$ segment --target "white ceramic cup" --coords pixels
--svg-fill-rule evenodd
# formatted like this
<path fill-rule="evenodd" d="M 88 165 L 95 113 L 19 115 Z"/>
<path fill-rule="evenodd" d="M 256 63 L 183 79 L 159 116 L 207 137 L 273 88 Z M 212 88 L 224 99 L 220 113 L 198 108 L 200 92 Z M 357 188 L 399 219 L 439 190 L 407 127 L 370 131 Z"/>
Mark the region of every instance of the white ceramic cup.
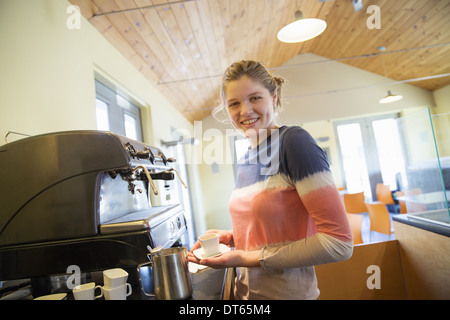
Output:
<path fill-rule="evenodd" d="M 131 295 L 132 291 L 132 286 L 128 283 L 125 284 L 117 287 L 111 288 L 106 287 L 102 287 L 102 291 L 104 296 L 106 300 L 126 300 L 127 296 Z"/>
<path fill-rule="evenodd" d="M 198 237 L 199 240 L 204 251 L 204 256 L 206 257 L 214 255 L 220 253 L 219 244 L 219 234 L 215 233 L 208 233 Z"/>
<path fill-rule="evenodd" d="M 103 273 L 104 287 L 109 288 L 114 288 L 125 285 L 127 281 L 128 273 L 124 270 L 120 268 L 116 268 L 114 269 L 110 269 L 103 271 Z"/>
<path fill-rule="evenodd" d="M 90 282 L 90 283 L 83 284 L 78 286 L 75 286 L 72 292 L 75 299 L 76 300 L 92 300 L 100 298 L 103 296 L 103 292 L 101 290 L 101 286 L 99 285 L 96 286 L 94 282 Z M 95 289 L 98 289 L 96 288 L 100 288 L 100 295 L 96 296 L 95 295 Z"/>

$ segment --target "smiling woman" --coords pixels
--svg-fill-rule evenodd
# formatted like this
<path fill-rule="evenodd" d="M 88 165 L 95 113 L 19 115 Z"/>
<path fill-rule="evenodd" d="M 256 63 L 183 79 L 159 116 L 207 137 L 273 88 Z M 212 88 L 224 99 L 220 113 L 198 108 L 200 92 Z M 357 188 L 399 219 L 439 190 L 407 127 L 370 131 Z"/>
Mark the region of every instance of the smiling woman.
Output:
<path fill-rule="evenodd" d="M 198 242 L 191 248 L 190 261 L 217 268 L 237 267 L 234 296 L 239 299 L 317 299 L 319 295 L 314 268 L 315 265 L 348 259 L 352 253 L 352 236 L 344 208 L 324 154 L 309 133 L 297 126 L 278 126 L 275 121 L 275 110 L 280 104 L 282 79 L 273 77 L 261 63 L 253 61 L 240 61 L 230 66 L 224 74 L 221 93 L 223 101 L 221 108 L 225 109 L 234 127 L 247 137 L 252 148 L 239 161 L 235 188 L 231 195 L 229 206 L 232 223 L 232 231 L 218 230 L 220 243 L 237 248 L 219 256 L 203 258 L 199 262 L 192 252 L 201 246 Z"/>

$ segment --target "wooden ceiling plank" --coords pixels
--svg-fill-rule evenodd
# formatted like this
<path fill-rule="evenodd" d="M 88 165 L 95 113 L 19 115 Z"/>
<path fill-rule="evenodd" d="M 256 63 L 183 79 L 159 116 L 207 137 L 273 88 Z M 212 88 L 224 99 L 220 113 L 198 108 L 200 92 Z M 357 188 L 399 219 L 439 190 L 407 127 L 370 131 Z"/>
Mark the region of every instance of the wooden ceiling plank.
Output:
<path fill-rule="evenodd" d="M 450 16 L 450 5 L 441 2 L 441 6 L 434 6 L 429 10 L 423 12 L 417 20 L 417 22 L 412 25 L 404 32 L 400 36 L 398 41 L 404 44 L 404 47 L 417 47 L 425 45 L 423 44 L 429 45 L 442 43 L 436 34 L 442 34 L 441 38 L 445 37 L 445 34 L 450 35 L 450 19 L 446 18 Z"/>
<path fill-rule="evenodd" d="M 130 32 L 134 28 L 135 38 L 133 45 L 147 66 L 158 75 L 158 79 L 153 83 L 156 84 L 163 78 L 167 77 L 167 71 L 155 54 L 155 47 L 151 45 L 155 42 L 150 42 L 150 38 L 151 30 L 149 30 L 143 17 L 141 11 L 134 11 L 124 12 L 123 15 L 131 28 L 129 28 Z M 132 8 L 136 6 L 133 0 L 121 0 L 119 1 L 115 0 L 117 7 L 121 10 L 128 8 Z"/>
<path fill-rule="evenodd" d="M 191 26 L 191 28 L 195 36 L 194 37 L 195 40 L 199 49 L 199 53 L 201 62 L 204 69 L 204 75 L 215 75 L 214 64 L 212 58 L 214 54 L 214 50 L 210 50 L 214 47 L 208 45 L 207 38 L 203 29 L 203 28 L 197 7 L 197 4 L 194 2 L 186 2 L 185 5 L 187 17 Z"/>
<path fill-rule="evenodd" d="M 391 43 L 386 45 L 386 47 L 392 50 L 396 50 L 410 47 L 411 48 L 417 47 L 429 44 L 429 39 L 423 36 L 420 32 L 416 26 L 422 24 L 421 19 L 424 12 L 429 12 L 430 9 L 432 9 L 432 3 L 428 3 L 423 1 L 418 1 L 414 11 L 409 10 L 408 14 L 405 18 L 401 20 L 403 23 L 397 21 L 398 26 L 397 31 L 394 35 L 395 37 Z M 405 41 L 404 34 L 413 35 L 412 39 Z"/>
<path fill-rule="evenodd" d="M 217 50 L 218 54 L 217 56 L 219 64 L 219 70 L 223 71 L 229 65 L 229 60 L 226 55 L 226 47 L 225 43 L 224 32 L 225 26 L 223 20 L 223 15 L 221 11 L 220 4 L 220 0 L 208 0 L 209 15 L 212 22 L 212 29 L 214 37 L 213 42 L 210 44 L 217 46 Z"/>
<path fill-rule="evenodd" d="M 319 11 L 316 16 L 318 18 L 323 20 L 327 22 L 327 26 L 328 24 L 328 18 L 336 2 L 334 1 L 328 1 L 326 2 L 322 2 L 322 4 Z M 301 49 L 301 52 L 311 52 L 314 44 L 319 42 L 320 38 L 317 38 L 317 41 L 305 41 Z"/>
<path fill-rule="evenodd" d="M 352 46 L 355 48 L 359 48 L 359 53 L 353 51 L 352 55 L 360 55 L 365 54 L 378 53 L 377 47 L 382 46 L 389 48 L 390 39 L 396 33 L 395 28 L 396 21 L 392 18 L 398 19 L 402 14 L 400 10 L 402 5 L 401 2 L 392 1 L 387 4 L 383 3 L 380 3 L 380 9 L 382 13 L 381 20 L 382 22 L 381 29 L 377 29 L 369 30 L 365 25 L 364 34 L 363 35 L 355 36 L 353 41 L 348 43 L 346 47 L 342 48 L 344 52 L 348 51 L 348 47 Z M 358 68 L 366 68 L 370 71 L 383 75 L 383 71 L 382 64 L 377 62 L 377 59 L 369 58 L 364 59 L 348 60 L 344 62 Z M 366 47 L 365 53 L 360 49 Z"/>
<path fill-rule="evenodd" d="M 303 43 L 285 43 L 280 41 L 277 37 L 277 33 L 285 26 L 295 20 L 295 13 L 298 9 L 295 1 L 289 1 L 284 0 L 283 2 L 279 2 L 279 6 L 276 8 L 277 12 L 277 19 L 273 21 L 273 29 L 277 31 L 271 38 L 269 42 L 271 48 L 269 56 L 270 56 L 270 67 L 277 67 L 282 65 L 291 59 L 296 56 L 300 49 L 303 45 Z"/>
<path fill-rule="evenodd" d="M 230 58 L 231 61 L 235 61 L 242 60 L 246 54 L 247 48 L 247 39 L 248 35 L 242 31 L 246 29 L 243 22 L 241 15 L 246 16 L 246 11 L 242 0 L 234 0 L 228 1 L 228 10 L 224 14 L 228 17 L 229 21 L 229 27 L 226 31 L 225 36 L 225 41 L 227 50 L 227 54 Z M 222 1 L 223 4 L 227 2 Z"/>
<path fill-rule="evenodd" d="M 213 27 L 213 23 L 210 14 L 209 4 L 209 0 L 197 0 L 196 3 L 199 18 L 200 18 L 199 22 L 201 25 L 201 29 L 205 39 L 208 50 L 211 54 L 210 59 L 212 63 L 210 67 L 214 71 L 210 74 L 220 74 L 222 71 L 220 60 L 220 53 L 217 46 L 215 44 L 215 37 Z"/>
<path fill-rule="evenodd" d="M 149 72 L 153 72 L 156 67 L 154 63 L 155 68 L 150 68 L 148 59 L 158 61 L 158 59 L 153 55 L 153 49 L 158 48 L 157 44 L 151 47 L 147 46 L 147 42 L 149 41 L 149 37 L 146 39 L 140 36 L 139 28 L 137 28 L 136 22 L 145 24 L 145 21 L 140 10 L 138 11 L 130 11 L 125 13 L 115 14 L 109 17 L 120 23 L 121 29 L 127 30 L 127 32 L 129 39 L 134 39 L 133 44 L 142 59 L 141 62 L 141 68 L 149 67 L 149 71 L 146 72 L 148 78 Z M 177 108 L 182 109 L 185 102 L 183 100 L 183 92 L 171 91 L 169 95 L 165 95 L 170 102 Z M 118 6 L 116 1 L 117 8 L 112 8 L 112 2 L 108 1 L 110 7 L 109 10 L 122 10 L 131 7 L 135 7 L 136 4 L 132 2 L 127 2 L 120 0 L 121 6 Z M 162 74 L 158 78 L 156 82 L 150 78 L 148 79 L 156 85 L 157 85 L 160 80 L 168 77 L 169 74 L 166 69 L 164 69 L 171 64 L 165 64 L 165 68 L 159 70 Z M 139 19 L 135 21 L 133 18 Z M 135 34 L 131 31 L 134 30 Z M 152 8 L 147 10 L 153 10 Z M 180 104 L 182 100 L 183 104 Z"/>
<path fill-rule="evenodd" d="M 158 44 L 154 43 L 155 49 L 155 53 L 166 66 L 166 70 L 168 71 L 168 79 L 161 79 L 162 81 L 183 79 L 185 77 L 185 73 L 183 73 L 183 64 L 179 60 L 179 53 L 177 49 L 174 45 L 156 9 L 147 9 L 142 11 L 144 18 L 153 34 L 155 38 L 150 37 L 149 40 L 156 40 Z M 137 6 L 141 7 L 148 5 L 149 1 L 135 0 Z M 165 51 L 160 51 L 162 47 Z"/>
<path fill-rule="evenodd" d="M 354 14 L 355 20 L 350 28 L 351 28 L 352 34 L 347 35 L 350 41 L 343 41 L 345 44 L 341 47 L 341 51 L 347 53 L 348 56 L 354 56 L 373 53 L 377 51 L 377 47 L 381 45 L 385 45 L 386 34 L 390 33 L 391 27 L 388 23 L 382 21 L 387 21 L 386 16 L 390 9 L 397 4 L 395 1 L 385 1 L 380 3 L 381 21 L 381 29 L 369 29 L 367 26 L 367 21 L 370 17 L 370 15 L 366 13 L 366 9 Z M 369 60 L 361 60 L 365 62 Z"/>
<path fill-rule="evenodd" d="M 173 13 L 184 41 L 183 41 L 187 48 L 189 53 L 193 71 L 192 74 L 199 78 L 203 77 L 208 75 L 203 67 L 204 63 L 201 59 L 200 49 L 197 45 L 196 37 L 195 33 L 191 27 L 191 25 L 186 13 L 185 6 L 184 4 L 178 4 L 176 5 L 172 5 L 171 9 Z M 210 81 L 191 81 L 191 85 L 198 88 L 196 96 L 197 97 L 202 100 L 204 99 L 203 95 L 207 94 L 209 92 L 214 91 L 215 88 L 213 88 Z"/>
<path fill-rule="evenodd" d="M 314 53 L 327 58 L 333 59 L 341 54 L 340 49 L 342 45 L 340 37 L 345 37 L 345 35 L 353 18 L 351 6 L 351 3 L 340 1 L 333 1 L 334 6 L 327 19 L 327 29 L 319 37 L 312 39 L 308 45 L 310 52 Z M 339 35 L 335 36 L 335 31 Z"/>

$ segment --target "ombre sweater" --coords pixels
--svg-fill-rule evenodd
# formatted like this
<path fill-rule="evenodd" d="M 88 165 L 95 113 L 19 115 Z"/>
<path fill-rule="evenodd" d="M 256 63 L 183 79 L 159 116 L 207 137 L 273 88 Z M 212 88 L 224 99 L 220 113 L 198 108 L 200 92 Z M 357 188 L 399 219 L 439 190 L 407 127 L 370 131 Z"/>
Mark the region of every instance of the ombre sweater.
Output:
<path fill-rule="evenodd" d="M 351 256 L 353 247 L 351 232 L 343 204 L 333 180 L 328 163 L 323 152 L 308 132 L 301 128 L 284 126 L 274 132 L 256 148 L 249 150 L 238 164 L 238 172 L 236 185 L 229 202 L 235 248 L 246 251 L 261 250 L 260 267 L 250 268 L 238 268 L 235 291 L 235 297 L 239 299 L 317 299 L 319 295 L 314 265 L 346 260 Z"/>

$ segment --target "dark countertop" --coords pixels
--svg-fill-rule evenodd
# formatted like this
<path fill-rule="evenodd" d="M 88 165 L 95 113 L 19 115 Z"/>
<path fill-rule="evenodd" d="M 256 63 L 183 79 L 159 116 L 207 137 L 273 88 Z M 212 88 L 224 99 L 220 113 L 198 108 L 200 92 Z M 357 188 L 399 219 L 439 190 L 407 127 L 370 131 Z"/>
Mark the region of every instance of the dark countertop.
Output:
<path fill-rule="evenodd" d="M 393 220 L 402 223 L 415 227 L 432 232 L 449 237 L 450 237 L 450 226 L 445 226 L 441 224 L 431 222 L 423 220 L 419 220 L 418 218 L 414 218 L 414 216 L 410 214 L 398 214 L 392 216 Z"/>

